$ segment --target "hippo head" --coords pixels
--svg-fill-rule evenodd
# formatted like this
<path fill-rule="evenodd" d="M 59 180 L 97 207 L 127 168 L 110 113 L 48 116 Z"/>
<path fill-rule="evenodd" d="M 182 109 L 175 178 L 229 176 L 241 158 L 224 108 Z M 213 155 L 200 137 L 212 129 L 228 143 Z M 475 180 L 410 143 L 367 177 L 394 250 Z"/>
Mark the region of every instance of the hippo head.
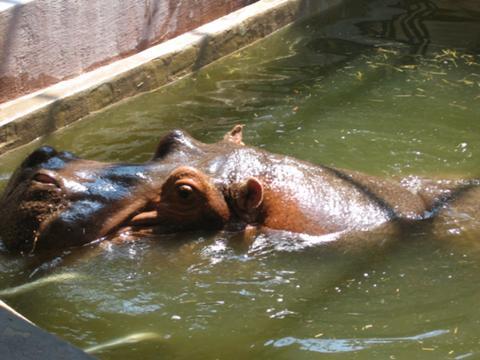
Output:
<path fill-rule="evenodd" d="M 123 226 L 130 226 L 134 217 L 142 218 L 142 214 L 150 214 L 154 209 L 158 215 L 160 210 L 164 211 L 163 219 L 178 220 L 178 212 L 184 212 L 190 220 L 185 222 L 185 228 L 191 228 L 202 216 L 188 208 L 188 200 L 196 199 L 195 204 L 201 204 L 200 199 L 195 195 L 204 192 L 211 197 L 208 182 L 191 172 L 173 171 L 180 164 L 192 164 L 210 154 L 218 154 L 232 146 L 241 146 L 241 126 L 236 126 L 233 130 L 227 133 L 222 141 L 214 144 L 203 144 L 182 131 L 174 130 L 162 138 L 151 161 L 141 164 L 106 163 L 81 159 L 68 152 L 59 152 L 48 146 L 37 149 L 26 158 L 13 174 L 0 199 L 0 238 L 9 250 L 28 252 L 40 249 L 59 248 L 82 245 L 105 236 Z M 218 216 L 213 214 L 219 209 L 220 218 L 225 217 L 225 211 L 219 204 L 215 210 L 205 212 L 205 221 L 213 223 L 218 222 Z M 150 225 L 149 221 L 142 220 L 146 227 Z M 137 227 L 142 221 L 138 220 L 133 222 Z M 165 206 L 174 203 L 177 208 Z M 162 194 L 162 201 L 157 200 Z"/>

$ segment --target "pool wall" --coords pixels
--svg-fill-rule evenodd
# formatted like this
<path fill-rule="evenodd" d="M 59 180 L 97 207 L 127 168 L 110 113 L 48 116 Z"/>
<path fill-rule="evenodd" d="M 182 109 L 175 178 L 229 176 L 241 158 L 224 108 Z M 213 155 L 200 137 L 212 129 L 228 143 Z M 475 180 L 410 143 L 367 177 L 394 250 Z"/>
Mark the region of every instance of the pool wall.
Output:
<path fill-rule="evenodd" d="M 93 357 L 52 335 L 40 329 L 15 311 L 2 301 L 0 299 L 0 353 L 2 359 L 17 360 L 52 359 L 93 360 Z"/>
<path fill-rule="evenodd" d="M 94 1 L 66 0 L 57 1 L 43 0 L 0 0 L 0 103 L 39 89 L 141 51 L 151 46 L 170 39 L 254 2 L 258 0 L 190 0 L 186 1 L 166 0 Z"/>
<path fill-rule="evenodd" d="M 195 71 L 208 64 L 245 46 L 302 17 L 320 12 L 341 4 L 344 0 L 260 0 L 231 13 L 160 44 L 84 73 L 75 77 L 55 84 L 19 98 L 0 104 L 0 154 L 48 134 L 94 112 L 102 109 L 121 100 L 143 92 L 150 91 Z M 110 51 L 110 60 L 128 52 L 113 46 Z M 115 39 L 123 36 L 120 28 L 112 27 L 112 31 L 119 30 L 116 34 L 110 35 L 109 39 Z M 252 0 L 232 2 L 240 6 Z M 93 21 L 86 29 L 94 29 L 97 23 Z M 58 41 L 68 42 L 73 40 L 66 37 Z M 170 34 L 176 34 L 182 27 L 172 30 Z M 137 20 L 143 22 L 149 20 L 138 16 Z M 150 43 L 140 41 L 142 48 Z M 152 42 L 160 41 L 156 37 L 152 36 Z M 92 66 L 89 62 L 85 62 L 87 69 Z M 21 1 L 12 1 L 0 4 L 16 3 Z M 8 48 L 4 42 L 0 49 Z M 58 61 L 64 61 L 59 53 Z M 50 62 L 55 65 L 53 57 Z M 139 40 L 143 37 L 134 36 Z M 167 2 L 174 4 L 178 2 Z"/>

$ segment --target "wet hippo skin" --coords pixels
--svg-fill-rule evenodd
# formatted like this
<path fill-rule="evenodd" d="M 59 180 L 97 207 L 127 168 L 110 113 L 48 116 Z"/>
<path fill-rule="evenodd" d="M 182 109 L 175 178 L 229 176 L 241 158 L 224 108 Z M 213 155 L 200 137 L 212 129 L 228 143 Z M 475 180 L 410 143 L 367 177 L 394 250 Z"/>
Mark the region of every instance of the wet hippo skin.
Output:
<path fill-rule="evenodd" d="M 230 132 L 238 136 L 223 153 L 207 152 L 196 162 L 187 162 L 170 174 L 166 181 L 171 186 L 163 186 L 157 199 L 149 204 L 150 210 L 132 218 L 133 224 L 158 226 L 160 233 L 168 228 L 180 230 L 184 227 L 217 228 L 234 224 L 236 229 L 249 225 L 257 225 L 280 230 L 318 235 L 355 230 L 369 230 L 389 222 L 417 222 L 424 219 L 428 214 L 424 199 L 405 188 L 401 184 L 356 172 L 336 169 L 325 166 L 315 165 L 286 156 L 273 154 L 263 150 L 243 145 L 240 125 Z M 201 199 L 203 211 L 191 216 L 179 210 L 182 202 L 197 202 Z M 185 198 L 173 193 L 186 190 L 181 183 L 174 186 L 175 171 L 183 172 L 183 184 L 190 182 L 189 189 L 191 196 L 184 194 Z M 173 213 L 165 210 L 177 208 Z M 204 185 L 195 186 L 196 182 Z M 204 220 L 200 214 L 205 214 Z"/>
<path fill-rule="evenodd" d="M 80 159 L 67 152 L 59 152 L 49 147 L 40 148 L 28 156 L 12 176 L 0 200 L 0 237 L 9 250 L 28 252 L 44 248 L 60 248 L 81 245 L 101 238 L 125 227 L 147 228 L 159 233 L 176 232 L 197 229 L 226 229 L 242 230 L 249 225 L 314 235 L 377 229 L 388 223 L 406 225 L 420 222 L 432 216 L 432 207 L 437 203 L 434 198 L 443 192 L 428 197 L 400 183 L 356 172 L 318 165 L 244 145 L 242 137 L 242 126 L 236 126 L 220 141 L 211 145 L 199 142 L 180 130 L 172 131 L 162 138 L 151 161 L 140 164 L 106 163 Z"/>

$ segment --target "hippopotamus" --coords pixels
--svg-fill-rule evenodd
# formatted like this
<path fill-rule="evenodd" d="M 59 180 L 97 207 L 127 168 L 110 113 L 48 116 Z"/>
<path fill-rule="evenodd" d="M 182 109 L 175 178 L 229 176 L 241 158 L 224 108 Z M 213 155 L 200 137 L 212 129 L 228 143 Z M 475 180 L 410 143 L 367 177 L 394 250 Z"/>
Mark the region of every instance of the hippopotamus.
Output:
<path fill-rule="evenodd" d="M 147 228 L 157 233 L 162 233 L 201 229 L 228 229 L 240 231 L 249 227 L 271 229 L 316 235 L 372 230 L 386 224 L 407 225 L 424 220 L 431 214 L 424 198 L 397 182 L 347 170 L 313 164 L 287 156 L 273 153 L 243 144 L 242 126 L 237 125 L 217 143 L 205 144 L 178 130 L 170 132 L 161 139 L 151 160 L 141 164 L 107 163 L 81 159 L 68 152 L 59 152 L 49 147 L 43 147 L 30 154 L 13 174 L 0 201 L 0 237 L 8 249 L 29 252 L 40 249 L 76 246 L 100 239 L 125 227 Z"/>
<path fill-rule="evenodd" d="M 211 153 L 220 154 L 229 151 L 230 146 L 242 142 L 235 131 L 228 132 L 222 140 L 213 144 L 207 144 L 197 141 L 183 131 L 176 130 L 170 132 L 161 139 L 151 160 L 141 164 L 109 163 L 81 159 L 69 152 L 60 152 L 49 146 L 42 147 L 32 152 L 13 173 L 0 199 L 0 238 L 8 250 L 27 252 L 42 249 L 55 249 L 82 245 L 103 237 L 127 225 L 131 218 L 144 210 L 147 205 L 156 199 L 167 175 L 181 163 L 195 164 L 195 161 Z M 188 228 L 188 219 L 185 217 L 185 228 Z"/>

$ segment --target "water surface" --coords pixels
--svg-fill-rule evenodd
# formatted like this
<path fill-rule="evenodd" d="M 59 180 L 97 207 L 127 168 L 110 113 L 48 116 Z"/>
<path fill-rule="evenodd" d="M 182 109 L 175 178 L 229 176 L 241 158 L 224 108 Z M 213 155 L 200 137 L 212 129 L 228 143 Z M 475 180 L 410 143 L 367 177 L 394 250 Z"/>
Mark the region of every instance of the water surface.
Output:
<path fill-rule="evenodd" d="M 42 327 L 84 349 L 92 348 L 100 359 L 129 358 L 223 359 L 238 358 L 306 359 L 324 357 L 365 359 L 442 358 L 462 359 L 479 357 L 480 310 L 478 306 L 480 273 L 479 234 L 457 229 L 438 238 L 421 229 L 393 238 L 375 233 L 375 244 L 347 247 L 317 243 L 285 234 L 259 235 L 251 247 L 241 246 L 234 235 L 225 233 L 199 233 L 132 240 L 133 235 L 125 234 L 120 241 L 71 250 L 55 257 L 15 257 L 1 254 L 0 297 Z M 398 178 L 408 175 L 479 177 L 480 89 L 480 8 L 475 1 L 386 1 L 353 1 L 338 12 L 306 20 L 171 85 L 124 102 L 0 159 L 0 179 L 3 185 L 21 159 L 41 142 L 75 152 L 78 156 L 105 161 L 145 161 L 150 157 L 160 136 L 173 128 L 183 128 L 202 141 L 216 141 L 236 123 L 246 123 L 244 142 L 317 163 L 358 170 L 380 176 Z M 15 286 L 32 283 L 29 287 L 12 290 Z"/>

